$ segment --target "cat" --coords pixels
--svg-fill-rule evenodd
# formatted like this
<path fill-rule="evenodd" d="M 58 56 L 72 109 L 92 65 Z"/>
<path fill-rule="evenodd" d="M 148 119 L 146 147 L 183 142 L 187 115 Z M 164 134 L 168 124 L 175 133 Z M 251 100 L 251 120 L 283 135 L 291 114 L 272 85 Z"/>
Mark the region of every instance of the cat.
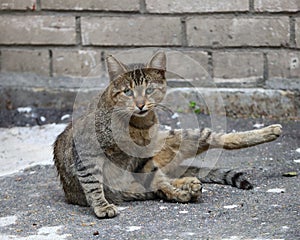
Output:
<path fill-rule="evenodd" d="M 123 201 L 161 199 L 177 202 L 190 202 L 197 201 L 202 192 L 202 182 L 226 184 L 243 189 L 249 189 L 253 188 L 252 184 L 244 177 L 243 172 L 227 169 L 212 169 L 205 178 L 200 172 L 206 170 L 195 167 L 187 167 L 180 165 L 182 161 L 205 151 L 209 148 L 240 149 L 275 140 L 281 133 L 281 126 L 277 124 L 260 129 L 250 131 L 231 133 L 216 133 L 208 128 L 198 129 L 173 129 L 169 131 L 160 131 L 156 109 L 163 108 L 161 103 L 166 93 L 166 55 L 162 50 L 153 55 L 148 64 L 126 65 L 112 56 L 108 56 L 106 60 L 110 83 L 108 87 L 96 98 L 87 113 L 70 123 L 66 128 L 57 138 L 54 144 L 54 162 L 60 178 L 67 202 L 84 206 L 91 206 L 97 218 L 108 218 L 115 217 L 118 213 L 116 205 Z"/>

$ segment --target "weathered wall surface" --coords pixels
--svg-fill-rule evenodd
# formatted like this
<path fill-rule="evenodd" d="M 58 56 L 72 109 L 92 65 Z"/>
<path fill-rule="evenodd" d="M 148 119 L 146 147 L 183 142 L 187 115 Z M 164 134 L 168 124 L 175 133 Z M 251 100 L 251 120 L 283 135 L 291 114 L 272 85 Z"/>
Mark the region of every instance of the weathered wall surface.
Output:
<path fill-rule="evenodd" d="M 289 111 L 280 116 L 299 117 L 300 63 L 300 0 L 283 1 L 279 0 L 228 0 L 224 1 L 214 0 L 98 0 L 0 0 L 0 81 L 1 88 L 0 106 L 14 108 L 21 104 L 13 99 L 16 88 L 38 87 L 42 95 L 47 95 L 48 89 L 55 87 L 58 92 L 56 97 L 63 97 L 61 93 L 71 85 L 74 88 L 81 86 L 75 79 L 99 74 L 96 68 L 105 71 L 105 55 L 119 53 L 132 48 L 143 47 L 165 48 L 182 51 L 200 63 L 207 71 L 219 87 L 231 88 L 232 95 L 236 90 L 241 96 L 241 91 L 249 93 L 248 89 L 264 88 L 268 90 L 269 102 L 272 90 L 278 99 L 279 92 L 282 97 L 281 101 L 292 105 L 287 107 Z M 255 115 L 263 115 L 263 111 Z M 105 74 L 102 79 L 105 83 Z"/>

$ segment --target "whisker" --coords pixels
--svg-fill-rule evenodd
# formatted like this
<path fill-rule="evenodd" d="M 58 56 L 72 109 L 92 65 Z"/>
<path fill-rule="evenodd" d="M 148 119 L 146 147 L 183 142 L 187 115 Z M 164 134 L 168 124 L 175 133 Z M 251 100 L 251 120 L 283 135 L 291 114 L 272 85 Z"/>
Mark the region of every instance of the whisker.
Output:
<path fill-rule="evenodd" d="M 176 116 L 174 111 L 168 107 L 162 104 L 158 103 L 153 103 L 152 106 L 154 107 L 158 107 L 156 108 L 162 110 L 167 114 L 167 118 L 169 118 L 170 122 L 170 123 L 166 125 L 170 125 L 172 131 L 173 130 L 175 129 L 177 124 L 177 120 L 178 116 Z"/>
<path fill-rule="evenodd" d="M 119 118 L 124 118 L 131 117 L 131 116 L 133 112 L 134 111 L 130 111 L 130 110 L 119 107 L 115 107 L 113 111 L 115 115 L 116 114 Z"/>
<path fill-rule="evenodd" d="M 175 115 L 174 114 L 174 111 L 168 107 L 162 104 L 158 103 L 154 103 L 157 108 L 162 110 L 166 112 L 171 116 Z"/>

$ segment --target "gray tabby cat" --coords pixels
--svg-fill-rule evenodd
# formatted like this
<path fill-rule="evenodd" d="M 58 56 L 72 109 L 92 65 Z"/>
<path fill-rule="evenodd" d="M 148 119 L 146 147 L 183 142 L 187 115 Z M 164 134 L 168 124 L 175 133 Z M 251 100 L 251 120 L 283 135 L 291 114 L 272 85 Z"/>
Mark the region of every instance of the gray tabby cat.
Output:
<path fill-rule="evenodd" d="M 281 125 L 273 125 L 257 130 L 226 134 L 214 132 L 207 128 L 201 130 L 181 129 L 166 131 L 158 131 L 158 121 L 155 109 L 161 107 L 160 103 L 166 94 L 166 57 L 164 52 L 158 52 L 151 59 L 148 64 L 144 65 L 127 66 L 110 55 L 107 59 L 107 64 L 110 80 L 110 84 L 107 88 L 98 98 L 86 114 L 69 124 L 66 128 L 57 138 L 54 144 L 54 160 L 63 188 L 67 202 L 92 207 L 96 216 L 100 218 L 117 216 L 117 209 L 115 205 L 123 201 L 155 199 L 164 199 L 169 201 L 184 202 L 196 201 L 201 195 L 202 186 L 200 181 L 227 184 L 243 189 L 251 189 L 253 185 L 245 179 L 242 172 L 225 169 L 213 169 L 205 178 L 201 178 L 203 169 L 195 167 L 184 167 L 179 165 L 183 160 L 192 157 L 211 148 L 240 149 L 275 140 L 281 133 Z"/>

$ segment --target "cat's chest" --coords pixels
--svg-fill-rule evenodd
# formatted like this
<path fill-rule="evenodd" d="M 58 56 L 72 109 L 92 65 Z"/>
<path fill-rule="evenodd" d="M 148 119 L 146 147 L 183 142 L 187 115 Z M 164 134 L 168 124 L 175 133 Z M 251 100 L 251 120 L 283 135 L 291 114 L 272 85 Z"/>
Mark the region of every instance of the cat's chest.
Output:
<path fill-rule="evenodd" d="M 123 169 L 129 172 L 136 172 L 143 168 L 143 166 L 153 157 L 147 157 L 145 158 L 136 156 L 135 154 L 133 155 L 130 153 L 123 150 L 125 149 L 120 149 L 116 144 L 115 146 L 108 149 L 105 152 L 107 159 L 109 160 L 108 163 L 109 164 L 113 163 L 115 165 L 119 168 L 114 170 L 118 172 L 122 169 Z"/>
<path fill-rule="evenodd" d="M 136 144 L 140 146 L 144 146 L 148 145 L 151 141 L 152 135 L 153 135 L 150 129 L 145 130 L 143 129 L 137 129 L 133 127 L 130 127 L 129 130 L 129 134 L 131 138 L 132 141 Z"/>
<path fill-rule="evenodd" d="M 134 127 L 129 127 L 129 136 L 119 136 L 115 143 L 105 150 L 105 152 L 109 159 L 118 165 L 122 168 L 134 170 L 135 168 L 139 168 L 139 165 L 145 161 L 153 156 L 155 151 L 154 151 L 156 143 L 155 138 L 156 134 L 156 128 L 143 129 L 139 129 Z"/>

